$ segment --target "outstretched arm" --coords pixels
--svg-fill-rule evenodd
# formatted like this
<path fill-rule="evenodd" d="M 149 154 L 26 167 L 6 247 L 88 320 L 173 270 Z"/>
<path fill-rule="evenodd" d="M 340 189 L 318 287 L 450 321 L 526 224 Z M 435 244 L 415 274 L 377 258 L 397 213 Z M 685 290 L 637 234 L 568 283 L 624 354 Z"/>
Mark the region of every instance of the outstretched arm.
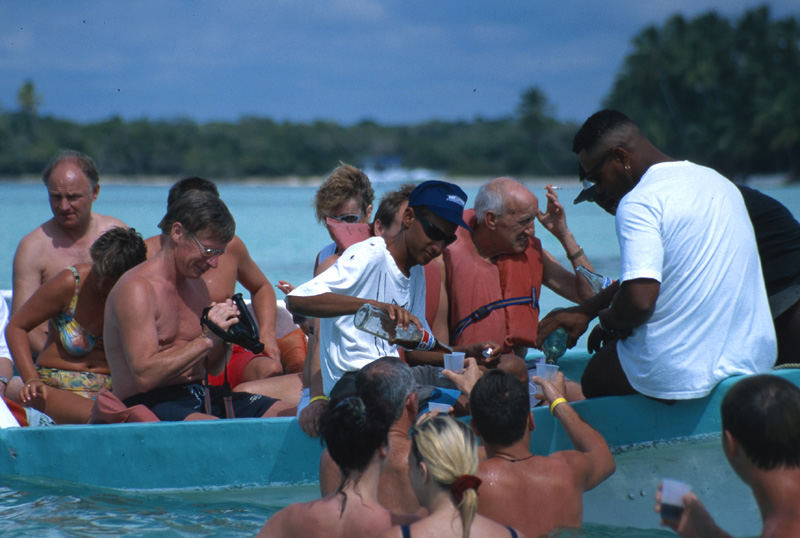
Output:
<path fill-rule="evenodd" d="M 577 451 L 566 451 L 558 454 L 571 460 L 571 464 L 585 491 L 592 489 L 612 474 L 615 470 L 615 463 L 607 443 L 600 433 L 593 428 L 581 418 L 564 398 L 564 393 L 556 388 L 563 387 L 563 373 L 559 372 L 554 383 L 534 375 L 532 380 L 542 386 L 545 402 L 549 405 L 556 401 L 560 401 L 552 410 L 554 417 L 559 420 L 573 445 Z"/>
<path fill-rule="evenodd" d="M 619 283 L 614 283 L 580 305 L 573 307 L 551 311 L 539 322 L 536 346 L 540 348 L 544 339 L 551 333 L 560 327 L 566 328 L 569 336 L 568 346 L 572 347 L 586 330 L 590 321 L 596 317 L 601 311 L 609 306 L 619 288 Z"/>

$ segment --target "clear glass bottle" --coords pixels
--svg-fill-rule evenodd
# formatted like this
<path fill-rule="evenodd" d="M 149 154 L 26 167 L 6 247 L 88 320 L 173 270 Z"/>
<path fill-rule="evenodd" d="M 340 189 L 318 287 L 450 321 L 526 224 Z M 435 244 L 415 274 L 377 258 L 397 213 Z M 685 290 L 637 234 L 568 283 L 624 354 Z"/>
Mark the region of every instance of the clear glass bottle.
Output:
<path fill-rule="evenodd" d="M 364 303 L 354 315 L 354 323 L 357 328 L 386 340 L 391 343 L 410 350 L 453 352 L 452 349 L 436 341 L 431 333 L 411 323 L 405 328 L 398 327 L 395 321 L 391 319 L 385 311 L 368 303 Z"/>
<path fill-rule="evenodd" d="M 591 271 L 579 264 L 576 268 L 577 273 L 585 277 L 590 284 L 595 294 L 599 293 L 603 289 L 611 285 L 614 281 L 610 278 Z"/>
<path fill-rule="evenodd" d="M 547 336 L 542 343 L 542 351 L 545 357 L 545 362 L 549 364 L 556 364 L 559 358 L 565 353 L 567 346 L 568 335 L 565 329 L 560 327 Z"/>

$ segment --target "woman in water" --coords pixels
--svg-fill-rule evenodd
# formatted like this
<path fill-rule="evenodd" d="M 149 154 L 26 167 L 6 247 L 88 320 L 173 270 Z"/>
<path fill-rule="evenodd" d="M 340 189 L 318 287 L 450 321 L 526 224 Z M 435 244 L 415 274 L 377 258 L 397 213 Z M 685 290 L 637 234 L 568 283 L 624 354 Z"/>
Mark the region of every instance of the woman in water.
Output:
<path fill-rule="evenodd" d="M 381 506 L 378 501 L 378 483 L 382 466 L 388 455 L 387 435 L 392 422 L 392 413 L 386 406 L 352 395 L 338 401 L 330 400 L 320 420 L 320 433 L 331 456 L 342 472 L 342 479 L 336 491 L 318 500 L 290 505 L 271 517 L 262 529 L 259 536 L 270 537 L 326 536 L 331 538 L 372 537 L 395 525 L 416 520 L 416 516 L 396 516 Z"/>
<path fill-rule="evenodd" d="M 519 532 L 477 514 L 479 479 L 475 476 L 478 468 L 478 449 L 476 437 L 467 425 L 449 416 L 435 416 L 417 424 L 411 434 L 411 449 L 409 455 L 409 476 L 412 487 L 421 505 L 428 510 L 429 515 L 413 524 L 393 528 L 380 536 L 387 538 L 425 537 L 430 536 L 467 538 L 471 536 L 504 538 L 522 536 Z"/>
<path fill-rule="evenodd" d="M 24 383 L 18 394 L 18 401 L 24 405 L 31 406 L 50 416 L 58 423 L 87 423 L 96 395 L 103 388 L 111 389 L 110 373 L 102 343 L 104 309 L 107 294 L 124 272 L 145 260 L 146 252 L 144 241 L 134 229 L 117 227 L 109 230 L 99 237 L 89 249 L 93 264 L 81 264 L 65 269 L 40 287 L 9 321 L 6 331 L 7 344 Z M 28 342 L 27 333 L 49 319 L 48 338 L 35 363 Z"/>

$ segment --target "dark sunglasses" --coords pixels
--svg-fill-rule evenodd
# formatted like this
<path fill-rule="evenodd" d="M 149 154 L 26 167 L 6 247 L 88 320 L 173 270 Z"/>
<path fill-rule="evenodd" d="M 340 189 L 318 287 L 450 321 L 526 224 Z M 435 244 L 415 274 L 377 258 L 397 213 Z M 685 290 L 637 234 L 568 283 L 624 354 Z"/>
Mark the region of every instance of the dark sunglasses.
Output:
<path fill-rule="evenodd" d="M 362 215 L 360 214 L 345 214 L 347 215 L 333 216 L 329 217 L 339 222 L 350 223 L 357 223 L 361 219 Z"/>
<path fill-rule="evenodd" d="M 434 241 L 443 241 L 446 246 L 452 244 L 457 238 L 456 234 L 449 235 L 434 225 L 420 214 L 420 212 L 415 212 L 417 218 L 421 225 L 426 236 Z"/>

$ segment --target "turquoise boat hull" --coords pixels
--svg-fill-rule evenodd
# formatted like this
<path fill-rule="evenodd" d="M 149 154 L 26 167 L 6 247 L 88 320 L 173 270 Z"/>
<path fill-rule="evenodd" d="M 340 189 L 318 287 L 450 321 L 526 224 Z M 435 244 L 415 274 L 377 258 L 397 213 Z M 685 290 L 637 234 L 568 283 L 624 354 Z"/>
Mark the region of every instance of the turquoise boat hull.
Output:
<path fill-rule="evenodd" d="M 102 425 L 73 425 L 37 428 L 12 428 L 0 430 L 0 476 L 39 479 L 132 491 L 264 487 L 317 482 L 319 457 L 322 449 L 320 440 L 305 435 L 294 418 L 223 420 L 219 421 Z M 652 511 L 653 493 L 661 477 L 672 476 L 694 483 L 696 491 L 713 491 L 719 483 L 726 483 L 726 491 L 738 491 L 741 501 L 724 509 L 743 520 L 744 529 L 758 524 L 758 513 L 747 502 L 749 493 L 730 471 L 720 450 L 694 464 L 703 472 L 693 472 L 679 456 L 653 456 L 648 447 L 718 435 L 720 430 L 719 407 L 723 396 L 739 378 L 731 378 L 720 383 L 708 397 L 667 405 L 638 395 L 601 398 L 573 404 L 577 412 L 603 435 L 617 455 L 618 471 L 608 480 L 585 495 L 585 521 L 619 525 L 620 510 L 624 510 L 626 525 L 646 528 L 658 526 L 658 519 Z M 533 410 L 535 425 L 531 450 L 540 455 L 573 448 L 562 427 L 544 407 Z M 568 376 L 578 378 L 587 359 L 586 354 L 570 353 L 559 362 Z M 781 370 L 774 372 L 800 386 L 800 370 Z"/>

